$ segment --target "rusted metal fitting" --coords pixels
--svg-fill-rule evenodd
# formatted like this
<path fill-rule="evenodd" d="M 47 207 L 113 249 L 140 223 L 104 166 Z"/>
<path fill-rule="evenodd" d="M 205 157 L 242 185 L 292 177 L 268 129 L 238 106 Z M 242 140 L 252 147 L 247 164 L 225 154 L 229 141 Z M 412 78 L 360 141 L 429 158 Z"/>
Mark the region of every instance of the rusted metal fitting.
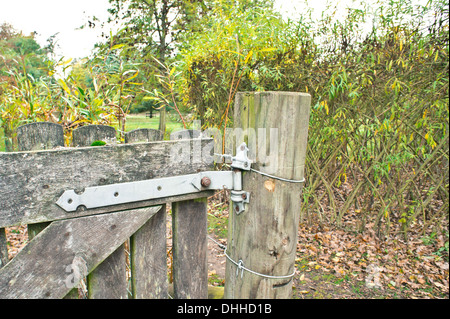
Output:
<path fill-rule="evenodd" d="M 203 177 L 201 180 L 201 185 L 204 187 L 209 187 L 211 183 L 211 180 L 207 177 Z"/>

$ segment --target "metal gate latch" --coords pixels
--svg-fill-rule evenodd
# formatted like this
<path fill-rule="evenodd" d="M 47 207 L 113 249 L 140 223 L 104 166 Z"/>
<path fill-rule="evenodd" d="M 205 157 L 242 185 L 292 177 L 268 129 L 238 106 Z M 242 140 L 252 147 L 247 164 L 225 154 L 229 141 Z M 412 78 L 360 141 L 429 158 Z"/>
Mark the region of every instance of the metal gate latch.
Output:
<path fill-rule="evenodd" d="M 66 190 L 55 203 L 67 212 L 75 212 L 80 206 L 89 209 L 135 202 L 194 193 L 207 190 L 217 190 L 226 188 L 231 190 L 231 199 L 237 215 L 245 210 L 244 203 L 249 203 L 250 193 L 246 192 L 242 190 L 242 170 L 250 170 L 252 161 L 247 158 L 248 148 L 244 142 L 237 149 L 235 157 L 231 157 L 231 171 L 209 171 L 192 174 L 138 181 L 90 187 L 85 188 L 83 192 L 78 193 L 73 190 Z"/>

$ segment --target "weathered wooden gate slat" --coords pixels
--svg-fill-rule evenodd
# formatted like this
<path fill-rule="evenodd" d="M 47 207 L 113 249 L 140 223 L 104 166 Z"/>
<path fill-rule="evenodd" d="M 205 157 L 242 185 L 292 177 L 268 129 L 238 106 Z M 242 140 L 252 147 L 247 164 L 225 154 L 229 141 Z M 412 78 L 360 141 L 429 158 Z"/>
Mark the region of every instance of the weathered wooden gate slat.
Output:
<path fill-rule="evenodd" d="M 53 222 L 22 249 L 18 255 L 0 270 L 0 298 L 62 298 L 86 275 L 90 272 L 108 256 L 113 252 L 130 236 L 135 232 L 161 208 L 160 206 L 113 213 L 91 216 Z"/>
<path fill-rule="evenodd" d="M 137 299 L 166 299 L 168 296 L 167 260 L 166 243 L 166 220 L 167 216 L 166 209 L 166 204 L 163 204 L 160 210 L 135 233 L 130 237 L 130 252 L 131 282 L 132 298 Z M 125 133 L 125 139 L 126 143 L 150 142 L 163 139 L 163 135 L 161 131 L 150 129 L 138 129 Z"/>
<path fill-rule="evenodd" d="M 47 122 L 36 122 L 20 126 L 17 129 L 17 133 L 18 147 L 19 151 L 33 151 L 53 149 L 59 147 L 64 147 L 64 136 L 63 127 L 58 124 Z M 28 241 L 33 238 L 46 227 L 49 225 L 47 223 L 28 224 Z"/>
<path fill-rule="evenodd" d="M 194 173 L 212 169 L 213 139 L 195 139 L 189 140 L 166 141 L 134 144 L 127 144 L 86 148 L 68 148 L 53 150 L 29 152 L 0 153 L 0 212 L 0 227 L 49 221 L 150 206 L 172 201 L 204 197 L 210 195 L 212 191 L 156 200 L 151 200 L 68 213 L 55 204 L 58 199 L 65 190 L 72 189 L 81 191 L 86 187 L 103 185 Z M 198 149 L 202 154 L 190 152 Z"/>
<path fill-rule="evenodd" d="M 173 250 L 173 270 L 174 298 L 179 299 L 206 299 L 208 296 L 208 284 L 207 253 L 207 197 L 194 200 L 184 201 L 179 201 L 172 204 Z M 202 132 L 195 130 L 183 130 L 171 134 L 170 140 L 195 138 L 199 138 Z"/>
<path fill-rule="evenodd" d="M 122 244 L 87 276 L 88 296 L 91 299 L 126 299 L 128 295 L 127 292 L 126 261 L 125 248 Z M 78 128 L 72 132 L 72 145 L 79 147 L 89 147 L 94 141 L 113 142 L 116 140 L 116 131 L 114 127 L 102 125 L 89 125 Z"/>

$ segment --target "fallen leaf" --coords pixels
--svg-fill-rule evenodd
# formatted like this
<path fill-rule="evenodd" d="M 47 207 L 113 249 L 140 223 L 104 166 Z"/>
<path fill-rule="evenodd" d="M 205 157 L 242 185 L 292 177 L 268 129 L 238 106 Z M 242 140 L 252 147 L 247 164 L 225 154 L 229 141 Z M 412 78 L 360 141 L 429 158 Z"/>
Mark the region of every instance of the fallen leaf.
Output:
<path fill-rule="evenodd" d="M 307 294 L 310 292 L 306 290 L 302 290 L 300 291 L 299 292 L 299 293 L 303 294 Z"/>

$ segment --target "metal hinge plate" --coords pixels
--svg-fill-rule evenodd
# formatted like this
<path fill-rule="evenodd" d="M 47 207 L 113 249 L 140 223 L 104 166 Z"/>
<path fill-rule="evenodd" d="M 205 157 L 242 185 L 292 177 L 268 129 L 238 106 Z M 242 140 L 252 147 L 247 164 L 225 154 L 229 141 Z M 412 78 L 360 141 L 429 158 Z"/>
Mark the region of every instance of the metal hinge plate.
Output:
<path fill-rule="evenodd" d="M 115 205 L 173 196 L 199 192 L 206 190 L 222 189 L 224 188 L 233 189 L 233 180 L 231 171 L 209 171 L 193 174 L 147 180 L 107 185 L 86 188 L 82 193 L 78 194 L 73 190 L 68 190 L 63 193 L 56 203 L 59 206 L 68 212 L 72 212 L 76 211 L 78 207 L 83 206 L 88 209 Z M 210 182 L 207 187 L 202 186 L 202 179 L 206 177 Z"/>

